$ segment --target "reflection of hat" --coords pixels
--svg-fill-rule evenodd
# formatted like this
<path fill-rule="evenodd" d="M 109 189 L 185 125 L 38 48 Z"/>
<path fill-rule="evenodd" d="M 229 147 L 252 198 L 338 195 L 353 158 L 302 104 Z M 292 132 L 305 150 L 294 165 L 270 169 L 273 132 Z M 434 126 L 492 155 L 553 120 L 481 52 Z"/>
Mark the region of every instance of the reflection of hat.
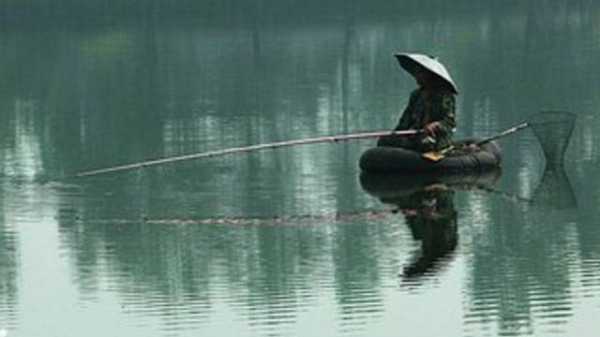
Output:
<path fill-rule="evenodd" d="M 436 75 L 446 83 L 447 83 L 454 93 L 458 93 L 457 87 L 444 66 L 435 58 L 422 54 L 416 54 L 403 53 L 395 55 L 399 62 L 402 67 L 403 68 L 412 75 L 415 76 L 415 72 L 418 66 L 420 66 L 428 70 Z"/>

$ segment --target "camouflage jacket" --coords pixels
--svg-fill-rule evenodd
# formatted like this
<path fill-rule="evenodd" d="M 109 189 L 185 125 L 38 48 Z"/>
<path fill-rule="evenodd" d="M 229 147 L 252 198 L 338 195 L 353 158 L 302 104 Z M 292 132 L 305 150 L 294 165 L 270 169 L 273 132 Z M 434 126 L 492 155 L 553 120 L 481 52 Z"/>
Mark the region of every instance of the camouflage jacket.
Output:
<path fill-rule="evenodd" d="M 434 150 L 441 150 L 451 145 L 453 130 L 456 126 L 455 117 L 455 99 L 452 93 L 445 91 L 440 91 L 429 93 L 420 88 L 412 92 L 408 105 L 404 111 L 395 129 L 395 130 L 422 129 L 426 125 L 432 122 L 439 122 L 441 127 L 434 137 L 433 142 L 428 142 L 427 135 L 422 134 L 412 138 L 388 136 L 380 139 L 378 146 L 390 146 L 405 147 L 424 152 Z"/>

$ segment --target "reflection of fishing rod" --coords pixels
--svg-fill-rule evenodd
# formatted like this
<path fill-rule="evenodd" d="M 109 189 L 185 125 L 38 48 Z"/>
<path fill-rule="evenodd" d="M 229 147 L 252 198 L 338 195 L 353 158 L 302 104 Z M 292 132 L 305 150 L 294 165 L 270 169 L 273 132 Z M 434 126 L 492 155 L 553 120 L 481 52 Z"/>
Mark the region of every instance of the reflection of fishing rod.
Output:
<path fill-rule="evenodd" d="M 529 198 L 523 197 L 516 194 L 511 193 L 504 191 L 498 190 L 488 186 L 483 185 L 472 185 L 476 190 L 500 196 L 501 198 L 512 202 L 525 203 L 530 204 L 534 203 L 534 200 Z"/>
<path fill-rule="evenodd" d="M 76 216 L 70 220 L 98 224 L 108 224 L 121 225 L 142 223 L 162 225 L 220 225 L 243 226 L 266 226 L 299 225 L 303 224 L 308 225 L 320 222 L 333 222 L 338 223 L 347 221 L 366 220 L 375 220 L 384 218 L 389 215 L 395 214 L 398 210 L 386 208 L 374 208 L 345 212 L 327 212 L 320 214 L 306 214 L 282 216 L 247 217 L 241 216 L 230 216 L 206 218 L 155 218 L 145 217 L 127 219 L 123 218 L 104 219 L 100 218 L 94 219 L 87 219 Z"/>
<path fill-rule="evenodd" d="M 286 141 L 238 147 L 178 156 L 162 158 L 100 169 L 77 173 L 74 177 L 82 177 L 135 169 L 188 160 L 221 156 L 238 153 L 251 152 L 261 150 L 300 145 L 333 142 L 337 142 L 361 139 L 375 138 L 385 136 L 409 136 L 418 134 L 423 132 L 423 130 L 412 130 L 388 131 L 375 131 L 358 133 L 341 135 L 327 136 Z"/>

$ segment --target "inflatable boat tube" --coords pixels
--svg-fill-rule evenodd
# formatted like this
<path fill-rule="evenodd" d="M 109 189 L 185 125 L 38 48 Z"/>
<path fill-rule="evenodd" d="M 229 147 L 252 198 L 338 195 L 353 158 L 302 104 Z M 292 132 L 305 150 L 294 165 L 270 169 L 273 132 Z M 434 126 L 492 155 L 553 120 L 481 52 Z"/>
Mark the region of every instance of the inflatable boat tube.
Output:
<path fill-rule="evenodd" d="M 359 163 L 360 168 L 363 172 L 376 173 L 396 173 L 400 174 L 434 172 L 468 173 L 477 172 L 483 172 L 495 169 L 499 167 L 501 162 L 501 149 L 494 141 L 481 145 L 479 149 L 468 153 L 457 153 L 458 151 L 451 152 L 444 158 L 436 162 L 423 158 L 421 153 L 407 149 L 396 147 L 377 147 L 369 149 L 362 154 Z M 476 143 L 477 139 L 467 139 L 455 143 L 457 148 L 465 144 Z"/>

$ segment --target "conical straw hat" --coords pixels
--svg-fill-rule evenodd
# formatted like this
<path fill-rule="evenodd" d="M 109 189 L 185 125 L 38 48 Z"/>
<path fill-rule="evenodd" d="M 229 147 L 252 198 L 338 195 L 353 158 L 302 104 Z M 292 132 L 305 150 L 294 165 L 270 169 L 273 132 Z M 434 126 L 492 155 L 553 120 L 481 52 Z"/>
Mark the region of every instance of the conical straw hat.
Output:
<path fill-rule="evenodd" d="M 440 63 L 437 59 L 424 54 L 408 53 L 403 53 L 395 55 L 399 62 L 402 67 L 403 68 L 412 75 L 415 76 L 415 71 L 418 65 L 428 70 L 446 82 L 449 86 L 455 93 L 459 93 L 457 87 L 450 75 L 442 63 Z"/>

